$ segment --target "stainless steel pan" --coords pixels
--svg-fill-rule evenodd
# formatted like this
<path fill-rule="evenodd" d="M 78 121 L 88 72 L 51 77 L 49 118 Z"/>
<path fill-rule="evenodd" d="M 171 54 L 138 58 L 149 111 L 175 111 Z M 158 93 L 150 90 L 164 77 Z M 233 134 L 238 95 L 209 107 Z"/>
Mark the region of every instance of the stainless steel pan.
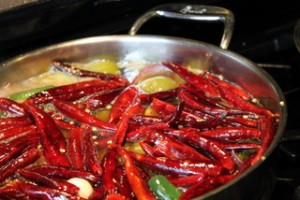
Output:
<path fill-rule="evenodd" d="M 231 36 L 232 25 L 233 21 L 231 12 L 223 8 L 215 7 L 177 4 L 175 5 L 166 5 L 150 11 L 143 16 L 135 25 L 131 30 L 130 35 L 116 35 L 86 38 L 53 45 L 30 52 L 11 59 L 5 62 L 0 64 L 0 87 L 12 82 L 19 81 L 38 74 L 44 71 L 49 65 L 50 61 L 56 58 L 63 58 L 76 61 L 88 58 L 92 58 L 98 55 L 108 55 L 113 57 L 117 60 L 141 60 L 151 62 L 157 62 L 168 61 L 184 63 L 201 63 L 203 68 L 217 74 L 221 74 L 227 79 L 239 85 L 247 90 L 262 102 L 264 106 L 280 114 L 279 126 L 272 142 L 262 158 L 253 166 L 240 176 L 232 181 L 198 198 L 199 199 L 253 199 L 258 195 L 265 170 L 263 166 L 267 164 L 266 159 L 276 147 L 283 132 L 286 124 L 287 114 L 284 97 L 281 90 L 273 79 L 264 71 L 248 59 L 226 49 L 229 43 Z M 225 30 L 221 45 L 222 48 L 202 42 L 182 38 L 151 35 L 136 36 L 135 34 L 139 27 L 148 19 L 154 16 L 166 16 L 183 17 L 187 19 L 214 20 L 221 20 L 225 22 Z"/>

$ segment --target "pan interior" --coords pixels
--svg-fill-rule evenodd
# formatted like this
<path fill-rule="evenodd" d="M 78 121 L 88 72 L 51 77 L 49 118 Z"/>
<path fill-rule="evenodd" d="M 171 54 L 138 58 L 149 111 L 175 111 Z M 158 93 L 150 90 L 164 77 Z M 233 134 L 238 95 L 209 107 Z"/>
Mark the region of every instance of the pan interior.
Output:
<path fill-rule="evenodd" d="M 252 94 L 267 108 L 274 112 L 278 112 L 281 116 L 277 133 L 273 142 L 265 155 L 267 156 L 275 147 L 277 142 L 281 136 L 286 122 L 286 107 L 284 105 L 285 100 L 280 89 L 271 77 L 249 60 L 238 55 L 232 52 L 223 50 L 215 46 L 209 44 L 181 38 L 144 35 L 140 36 L 114 35 L 116 36 L 104 36 L 81 39 L 53 45 L 13 58 L 5 62 L 0 65 L 0 86 L 2 87 L 10 83 L 26 79 L 39 74 L 47 70 L 51 61 L 58 58 L 73 61 L 83 61 L 105 55 L 119 61 L 125 62 L 140 61 L 148 63 L 157 63 L 165 61 L 176 62 L 186 65 L 195 65 L 201 69 L 210 71 L 223 76 L 228 80 L 239 85 L 247 90 Z M 223 188 L 228 186 L 224 184 Z"/>

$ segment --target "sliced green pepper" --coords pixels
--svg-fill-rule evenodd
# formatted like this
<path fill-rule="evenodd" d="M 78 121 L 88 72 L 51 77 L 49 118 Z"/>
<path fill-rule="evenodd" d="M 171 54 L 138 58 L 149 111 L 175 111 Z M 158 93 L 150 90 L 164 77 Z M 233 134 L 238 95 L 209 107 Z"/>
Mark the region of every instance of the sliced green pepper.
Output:
<path fill-rule="evenodd" d="M 241 152 L 238 152 L 236 153 L 239 158 L 244 161 L 245 160 L 248 158 L 256 152 L 256 150 L 245 150 Z"/>
<path fill-rule="evenodd" d="M 182 192 L 171 183 L 167 180 L 167 178 L 161 175 L 156 175 L 149 179 L 148 184 L 150 187 L 150 188 L 159 199 L 166 200 L 176 200 L 180 197 L 181 193 Z"/>
<path fill-rule="evenodd" d="M 41 87 L 28 90 L 16 93 L 9 96 L 10 99 L 13 100 L 18 101 L 22 101 L 27 99 L 31 96 L 39 92 L 55 87 L 56 86 L 50 85 L 45 86 Z"/>
<path fill-rule="evenodd" d="M 132 142 L 128 142 L 126 143 L 125 143 L 124 147 L 129 151 L 142 154 L 146 154 L 145 153 L 142 148 L 139 144 L 138 142 L 134 142 L 130 143 Z"/>
<path fill-rule="evenodd" d="M 176 81 L 169 77 L 163 76 L 154 76 L 156 77 L 152 77 L 145 80 L 140 83 L 140 87 L 143 91 L 148 93 L 152 93 L 169 90 L 173 89 L 178 87 L 178 83 Z"/>

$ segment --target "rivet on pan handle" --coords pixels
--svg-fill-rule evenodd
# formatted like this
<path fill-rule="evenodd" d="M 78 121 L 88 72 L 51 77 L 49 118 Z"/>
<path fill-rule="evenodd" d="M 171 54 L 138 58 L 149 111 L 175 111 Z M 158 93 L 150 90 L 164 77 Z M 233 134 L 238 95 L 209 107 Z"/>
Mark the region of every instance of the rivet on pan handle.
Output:
<path fill-rule="evenodd" d="M 162 17 L 178 19 L 194 20 L 205 21 L 222 21 L 224 24 L 224 30 L 220 45 L 221 49 L 227 49 L 229 45 L 232 35 L 234 27 L 234 17 L 233 13 L 229 10 L 221 7 L 201 5 L 179 4 L 166 4 L 154 8 L 148 11 L 143 15 L 137 19 L 129 31 L 129 35 L 136 35 L 137 32 L 143 24 L 153 17 Z"/>

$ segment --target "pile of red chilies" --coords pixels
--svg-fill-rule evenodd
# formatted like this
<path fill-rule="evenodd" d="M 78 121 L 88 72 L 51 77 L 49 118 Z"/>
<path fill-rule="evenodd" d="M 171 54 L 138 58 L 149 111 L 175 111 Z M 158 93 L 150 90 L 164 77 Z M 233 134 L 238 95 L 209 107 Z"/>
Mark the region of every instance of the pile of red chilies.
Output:
<path fill-rule="evenodd" d="M 162 63 L 162 65 L 180 76 L 185 82 L 176 89 L 148 94 L 141 91 L 138 87 L 120 76 L 87 71 L 75 68 L 65 62 L 55 60 L 52 64 L 56 69 L 77 76 L 94 78 L 81 82 L 52 88 L 35 94 L 23 102 L 18 103 L 6 98 L 0 98 L 0 109 L 8 115 L 0 120 L 0 195 L 0 199 L 54 199 L 60 197 L 67 199 L 84 199 L 77 196 L 78 187 L 66 181 L 70 178 L 75 177 L 84 178 L 92 184 L 94 192 L 88 199 L 156 199 L 147 185 L 147 180 L 154 174 L 164 174 L 173 185 L 184 190 L 179 199 L 190 199 L 213 189 L 231 180 L 254 164 L 263 154 L 268 147 L 276 130 L 279 115 L 251 102 L 252 97 L 241 88 L 207 72 L 195 75 L 179 64 L 171 63 Z M 102 121 L 93 115 L 94 111 L 111 105 L 110 115 L 108 122 Z M 125 143 L 138 143 L 145 153 L 137 153 L 127 149 Z M 149 106 L 159 115 L 155 116 L 146 116 L 143 111 Z M 236 153 L 246 151 L 251 152 L 244 161 L 238 157 Z"/>

